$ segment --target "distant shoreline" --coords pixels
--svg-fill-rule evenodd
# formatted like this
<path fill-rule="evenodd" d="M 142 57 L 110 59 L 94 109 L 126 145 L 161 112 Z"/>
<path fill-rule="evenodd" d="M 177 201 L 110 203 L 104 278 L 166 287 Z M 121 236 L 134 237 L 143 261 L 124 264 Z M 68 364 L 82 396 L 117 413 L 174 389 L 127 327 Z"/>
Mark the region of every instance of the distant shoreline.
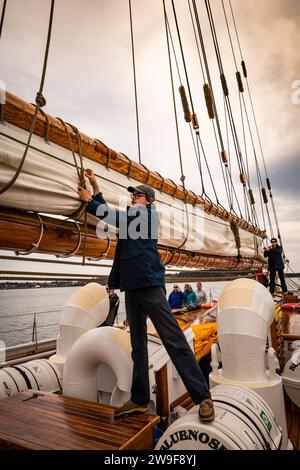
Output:
<path fill-rule="evenodd" d="M 105 286 L 107 282 L 108 276 L 97 276 L 96 278 L 77 280 L 56 280 L 52 281 L 48 280 L 34 281 L 7 281 L 0 283 L 0 290 L 22 289 L 39 288 L 71 287 L 78 287 L 83 286 L 90 282 L 94 282 Z M 177 283 L 191 283 L 200 281 L 203 282 L 215 282 L 230 281 L 239 278 L 255 278 L 255 274 L 246 272 L 236 272 L 228 273 L 226 272 L 222 275 L 216 275 L 216 273 L 211 273 L 212 275 L 198 273 L 191 273 L 187 272 L 184 276 L 183 273 L 169 275 L 165 276 L 166 284 Z M 290 278 L 300 277 L 300 273 L 288 273 L 285 277 Z"/>

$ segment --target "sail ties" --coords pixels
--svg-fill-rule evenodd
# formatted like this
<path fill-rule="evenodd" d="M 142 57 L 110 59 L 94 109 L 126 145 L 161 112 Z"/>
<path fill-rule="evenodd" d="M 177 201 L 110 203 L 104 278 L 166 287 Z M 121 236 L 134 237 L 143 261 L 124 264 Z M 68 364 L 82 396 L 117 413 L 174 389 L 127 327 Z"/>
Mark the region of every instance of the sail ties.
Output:
<path fill-rule="evenodd" d="M 230 227 L 234 236 L 236 246 L 238 253 L 238 258 L 241 258 L 240 250 L 241 246 L 241 242 L 240 238 L 239 231 L 237 224 L 233 221 L 230 222 Z"/>
<path fill-rule="evenodd" d="M 83 162 L 82 145 L 82 140 L 81 135 L 77 128 L 73 125 L 69 123 L 64 122 L 61 118 L 57 118 L 61 123 L 67 135 L 71 151 L 76 169 L 78 177 L 79 182 L 79 186 L 86 187 L 84 172 Z M 85 265 L 86 254 L 87 234 L 87 220 L 86 203 L 81 200 L 79 208 L 70 214 L 68 218 L 73 219 L 76 225 L 77 229 L 78 237 L 78 241 L 77 245 L 74 250 L 66 255 L 61 256 L 57 254 L 57 257 L 62 257 L 67 258 L 76 255 L 81 245 L 82 241 L 82 235 L 77 221 L 84 211 L 84 227 L 83 246 L 82 265 Z M 72 141 L 68 126 L 70 126 L 74 132 L 76 136 L 77 140 L 78 154 L 80 162 L 79 166 L 76 158 Z"/>

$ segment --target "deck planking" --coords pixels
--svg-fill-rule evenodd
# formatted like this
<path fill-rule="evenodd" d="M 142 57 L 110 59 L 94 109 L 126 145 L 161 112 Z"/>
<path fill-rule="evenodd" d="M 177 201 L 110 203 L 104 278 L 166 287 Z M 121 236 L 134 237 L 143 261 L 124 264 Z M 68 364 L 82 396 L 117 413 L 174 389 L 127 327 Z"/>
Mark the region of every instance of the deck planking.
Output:
<path fill-rule="evenodd" d="M 0 401 L 0 449 L 66 450 L 133 450 L 152 449 L 154 445 L 154 428 L 159 421 L 159 417 L 148 413 L 114 419 L 114 406 L 80 400 L 75 398 L 60 396 L 52 394 L 36 394 L 30 391 L 26 391 Z"/>

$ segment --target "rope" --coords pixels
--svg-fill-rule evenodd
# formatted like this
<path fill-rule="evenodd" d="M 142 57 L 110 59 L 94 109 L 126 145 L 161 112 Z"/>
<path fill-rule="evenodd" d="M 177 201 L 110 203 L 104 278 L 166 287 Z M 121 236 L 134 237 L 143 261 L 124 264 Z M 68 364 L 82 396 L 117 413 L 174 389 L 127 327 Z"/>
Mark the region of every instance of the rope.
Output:
<path fill-rule="evenodd" d="M 226 154 L 221 130 L 219 118 L 215 102 L 213 91 L 212 83 L 210 75 L 207 57 L 205 47 L 204 41 L 199 18 L 197 7 L 195 0 L 193 0 L 193 6 L 195 19 L 201 47 L 207 77 L 209 93 L 209 110 L 210 108 L 209 114 L 210 120 L 214 117 L 216 118 L 216 122 L 217 130 L 219 138 L 221 151 L 221 155 Z M 227 164 L 225 164 L 225 174 L 222 167 L 222 174 L 225 188 L 229 205 L 231 212 L 233 209 L 232 202 L 232 198 L 230 198 L 228 176 L 231 184 L 231 188 L 233 188 L 233 183 L 231 174 Z M 207 104 L 207 92 L 206 88 L 204 88 L 205 98 Z M 213 123 L 213 127 L 216 141 L 217 142 L 216 135 L 216 131 Z M 217 145 L 218 153 L 220 153 L 218 143 Z"/>
<path fill-rule="evenodd" d="M 190 129 L 192 141 L 194 149 L 200 176 L 202 191 L 201 195 L 202 197 L 205 193 L 204 186 L 204 182 L 202 172 L 201 164 L 200 151 L 198 141 L 196 137 L 197 146 L 195 143 L 191 125 L 190 124 Z M 164 11 L 165 21 L 167 26 L 167 30 L 168 34 L 167 39 L 170 38 L 172 49 L 178 75 L 180 86 L 180 90 L 182 86 L 182 81 L 179 68 L 177 57 L 176 53 L 173 39 L 172 34 L 170 27 L 166 10 L 164 5 Z M 169 49 L 168 51 L 169 55 L 170 55 Z M 201 147 L 202 145 L 201 141 L 200 139 Z M 174 99 L 173 97 L 173 101 L 174 103 Z M 204 150 L 203 148 L 203 152 L 204 154 Z"/>
<path fill-rule="evenodd" d="M 245 62 L 243 56 L 235 19 L 234 11 L 233 10 L 231 0 L 229 0 L 229 3 L 233 22 L 237 40 L 238 45 L 241 59 L 241 63 L 243 70 L 243 74 L 246 81 L 247 89 L 250 102 L 251 108 L 256 130 L 264 168 L 266 179 L 267 185 L 269 181 L 270 181 L 268 175 L 265 158 L 257 122 L 255 110 L 254 109 L 252 97 L 249 84 Z M 281 241 L 281 246 L 283 246 L 278 222 L 276 210 L 274 202 L 272 196 L 271 189 L 269 188 L 272 207 L 276 224 L 277 231 L 278 233 L 278 237 Z M 271 231 L 271 225 L 269 213 L 268 214 L 270 229 Z"/>
<path fill-rule="evenodd" d="M 188 0 L 188 3 L 190 15 L 191 18 L 194 35 L 199 59 L 202 73 L 203 77 L 203 82 L 205 83 L 206 81 L 204 69 L 200 51 L 199 43 L 197 38 L 195 24 L 192 13 L 190 2 L 190 0 Z"/>
<path fill-rule="evenodd" d="M 19 176 L 22 170 L 28 151 L 36 122 L 39 111 L 46 103 L 46 101 L 42 93 L 43 91 L 44 84 L 46 73 L 48 57 L 50 45 L 52 28 L 54 8 L 55 0 L 51 0 L 51 4 L 49 20 L 48 29 L 47 40 L 45 52 L 41 79 L 40 86 L 35 98 L 36 106 L 35 112 L 32 119 L 31 126 L 25 150 L 22 158 L 17 169 L 15 174 L 11 180 L 0 189 L 0 195 L 7 191 L 15 182 Z"/>
<path fill-rule="evenodd" d="M 227 30 L 231 46 L 232 53 L 234 60 L 236 71 L 236 75 L 238 84 L 239 94 L 239 100 L 242 126 L 245 151 L 246 161 L 247 175 L 249 183 L 249 188 L 248 193 L 252 192 L 251 187 L 249 167 L 248 160 L 248 155 L 246 142 L 244 121 L 243 116 L 243 106 L 247 122 L 249 132 L 251 139 L 254 156 L 255 160 L 256 168 L 257 180 L 259 189 L 261 210 L 265 230 L 265 225 L 264 212 L 261 195 L 262 182 L 254 144 L 250 123 L 246 106 L 243 93 L 244 91 L 240 72 L 238 70 L 236 57 L 235 52 L 233 46 L 232 38 L 227 17 L 226 10 L 224 4 L 224 0 L 222 0 L 222 5 L 227 28 Z M 255 208 L 250 196 L 250 202 L 252 206 L 253 215 L 256 220 L 259 226 Z"/>
<path fill-rule="evenodd" d="M 59 277 L 66 276 L 78 278 L 94 278 L 99 277 L 99 274 L 91 274 L 65 273 L 33 272 L 9 270 L 0 270 L 0 274 L 1 276 L 6 275 L 11 275 L 26 276 L 25 279 L 29 276 L 35 276 L 40 277 L 38 276 L 47 277 Z"/>
<path fill-rule="evenodd" d="M 33 262 L 49 264 L 68 265 L 81 266 L 82 264 L 81 262 L 61 261 L 49 259 L 41 258 L 32 258 L 17 256 L 8 256 L 0 255 L 0 259 L 2 260 L 15 261 L 20 261 Z M 86 262 L 85 266 L 96 267 L 112 267 L 112 264 L 87 263 Z"/>
<path fill-rule="evenodd" d="M 184 55 L 182 43 L 179 28 L 176 11 L 174 3 L 174 0 L 172 0 L 172 5 L 175 22 L 177 33 L 179 44 L 180 47 L 182 60 L 185 73 L 189 96 L 192 110 L 192 114 L 195 114 L 193 102 L 190 85 L 188 77 L 187 69 Z"/>
<path fill-rule="evenodd" d="M 80 166 L 81 166 L 79 179 L 80 181 L 80 186 L 86 187 L 84 176 L 83 158 L 82 149 L 82 142 L 81 135 L 76 127 L 70 124 L 69 124 L 75 132 L 77 137 L 78 143 L 78 153 L 80 160 Z M 87 242 L 87 212 L 85 209 L 84 216 L 84 229 L 83 246 L 82 265 L 85 265 L 86 256 Z M 79 236 L 78 245 L 74 251 L 67 256 L 73 256 L 77 252 L 80 247 L 81 243 L 81 232 L 79 227 Z M 81 205 L 79 208 L 78 218 L 81 213 L 81 207 L 86 209 L 87 204 L 82 201 Z"/>
<path fill-rule="evenodd" d="M 239 141 L 235 124 L 229 96 L 229 94 L 224 73 L 218 41 L 214 21 L 209 0 L 205 0 L 205 4 L 209 21 L 214 46 L 218 64 L 221 76 L 221 81 L 225 98 L 226 107 L 229 118 L 230 125 L 233 137 L 238 162 L 241 174 L 245 174 L 245 166 L 243 160 L 242 153 L 240 148 Z M 250 204 L 247 196 L 244 198 L 245 204 L 246 217 L 249 219 Z"/>
<path fill-rule="evenodd" d="M 130 26 L 131 37 L 132 59 L 133 67 L 134 87 L 135 101 L 136 123 L 137 133 L 138 153 L 139 163 L 141 163 L 141 158 L 140 137 L 139 124 L 138 103 L 137 89 L 136 72 L 135 60 L 134 39 L 133 28 L 132 13 L 131 0 L 129 0 L 129 4 Z"/>
<path fill-rule="evenodd" d="M 7 0 L 4 0 L 3 3 L 1 16 L 0 27 L 0 38 L 1 38 L 3 26 L 4 22 L 6 6 Z"/>
<path fill-rule="evenodd" d="M 164 13 L 165 27 L 167 46 L 170 75 L 173 102 L 173 106 L 175 122 L 176 131 L 179 161 L 181 174 L 181 180 L 183 189 L 185 195 L 187 195 L 187 191 L 185 187 L 185 179 L 183 166 L 183 162 L 181 150 L 181 146 L 179 133 L 178 120 L 176 106 L 176 102 L 174 88 L 174 84 L 172 66 L 171 59 L 169 38 L 168 29 L 167 14 L 165 6 L 165 0 L 163 0 L 163 7 Z M 185 198 L 184 205 L 185 203 L 186 225 L 187 223 L 186 230 L 186 234 L 184 239 L 182 243 L 177 248 L 181 248 L 186 242 L 188 238 L 190 229 L 187 203 Z"/>

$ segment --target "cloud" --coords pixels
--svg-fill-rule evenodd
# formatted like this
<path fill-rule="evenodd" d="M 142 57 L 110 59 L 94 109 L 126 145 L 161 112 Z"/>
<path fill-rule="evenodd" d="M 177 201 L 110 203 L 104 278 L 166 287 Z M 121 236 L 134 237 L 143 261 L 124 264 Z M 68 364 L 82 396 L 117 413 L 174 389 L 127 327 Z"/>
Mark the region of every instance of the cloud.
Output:
<path fill-rule="evenodd" d="M 61 117 L 92 137 L 97 137 L 111 147 L 137 160 L 137 145 L 128 5 L 124 0 L 67 0 L 56 3 L 52 39 L 45 85 L 46 111 Z M 300 58 L 298 47 L 300 16 L 300 0 L 232 0 L 244 59 L 247 65 L 249 82 L 263 149 L 277 205 L 296 259 L 296 234 L 300 232 L 300 227 L 294 219 L 300 200 L 299 188 L 300 106 L 292 103 L 292 83 L 300 78 Z M 179 163 L 161 2 L 140 1 L 132 2 L 134 27 L 142 154 L 143 162 L 149 167 L 178 182 L 180 177 Z M 0 45 L 2 79 L 6 81 L 8 90 L 29 101 L 33 100 L 39 84 L 46 38 L 49 4 L 35 0 L 18 0 L 8 3 L 3 34 Z M 202 90 L 203 83 L 201 70 L 192 32 L 187 1 L 178 0 L 176 4 L 189 76 L 204 147 L 221 203 L 227 203 L 213 130 L 207 119 Z M 225 71 L 228 81 L 235 122 L 244 158 L 243 131 L 234 75 L 235 69 L 224 18 L 219 2 L 211 2 Z M 184 122 L 176 88 L 182 153 L 187 186 L 201 194 L 200 178 L 188 127 Z M 227 147 L 226 132 L 219 78 L 214 50 L 210 35 L 204 2 L 198 2 L 201 23 L 219 109 L 224 141 Z M 227 1 L 225 0 L 238 66 L 241 62 Z M 181 73 L 184 78 L 171 7 L 168 11 L 177 50 Z M 214 200 L 213 192 L 202 156 L 205 188 Z M 263 172 L 258 140 L 254 131 L 254 139 Z M 245 92 L 250 121 L 254 130 L 249 101 Z M 294 236 L 288 231 L 289 218 L 293 221 Z M 249 158 L 253 157 L 249 136 L 247 134 Z M 239 189 L 237 164 L 234 163 L 236 184 Z M 177 73 L 173 71 L 177 89 Z M 294 210 L 286 210 L 286 204 Z M 236 158 L 231 148 L 232 159 Z"/>

